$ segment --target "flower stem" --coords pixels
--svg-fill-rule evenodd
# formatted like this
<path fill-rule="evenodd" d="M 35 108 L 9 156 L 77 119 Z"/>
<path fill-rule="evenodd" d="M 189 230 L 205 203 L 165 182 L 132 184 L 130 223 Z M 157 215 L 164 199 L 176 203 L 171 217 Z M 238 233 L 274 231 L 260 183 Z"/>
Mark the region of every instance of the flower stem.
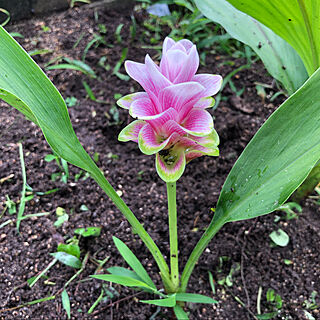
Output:
<path fill-rule="evenodd" d="M 126 218 L 134 230 L 139 236 L 151 253 L 155 260 L 160 270 L 160 273 L 165 289 L 170 291 L 174 289 L 170 278 L 168 266 L 164 258 L 159 249 L 145 229 L 125 203 L 119 196 L 98 168 L 99 167 L 95 167 L 90 173 L 92 177 L 100 186 L 103 189 L 113 202 Z"/>
<path fill-rule="evenodd" d="M 178 256 L 178 247 L 177 224 L 177 219 L 176 196 L 176 182 L 167 182 L 167 187 L 168 207 L 169 225 L 170 249 L 170 259 L 171 275 L 171 279 L 175 293 L 179 286 L 179 279 Z"/>

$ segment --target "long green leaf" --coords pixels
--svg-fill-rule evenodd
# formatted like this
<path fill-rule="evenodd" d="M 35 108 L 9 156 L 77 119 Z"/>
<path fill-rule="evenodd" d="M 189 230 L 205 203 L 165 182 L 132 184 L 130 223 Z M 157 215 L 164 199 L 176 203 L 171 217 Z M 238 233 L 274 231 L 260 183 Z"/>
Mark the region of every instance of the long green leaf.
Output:
<path fill-rule="evenodd" d="M 132 278 L 124 276 L 120 276 L 111 274 L 110 275 L 106 274 L 102 275 L 91 275 L 90 277 L 97 279 L 111 282 L 119 284 L 124 286 L 131 287 L 135 287 L 144 288 L 150 290 L 155 291 L 152 287 L 148 286 L 145 282 Z"/>
<path fill-rule="evenodd" d="M 47 141 L 55 154 L 74 165 L 79 167 L 89 172 L 92 178 L 97 182 L 128 220 L 132 227 L 137 232 L 152 254 L 156 261 L 160 269 L 162 278 L 167 287 L 171 287 L 171 283 L 168 267 L 159 249 L 131 211 L 105 178 L 94 162 L 82 147 L 75 134 L 72 127 L 65 103 L 60 94 L 50 81 L 42 71 L 12 37 L 0 26 L 0 98 L 20 111 L 30 120 L 37 124 L 42 130 Z"/>
<path fill-rule="evenodd" d="M 66 265 L 74 268 L 79 269 L 82 267 L 82 264 L 80 260 L 76 257 L 70 254 L 61 251 L 59 252 L 52 253 L 49 255 L 51 255 L 56 259 L 62 263 Z"/>
<path fill-rule="evenodd" d="M 179 320 L 187 320 L 189 319 L 188 315 L 183 309 L 183 308 L 178 305 L 177 305 L 173 308 L 176 318 Z"/>
<path fill-rule="evenodd" d="M 154 289 L 156 289 L 155 285 L 152 281 L 147 272 L 136 256 L 133 253 L 121 240 L 113 236 L 113 240 L 117 248 L 121 255 L 128 264 L 136 273 L 141 279 L 143 281 L 147 284 Z"/>
<path fill-rule="evenodd" d="M 222 189 L 217 205 L 215 214 L 212 221 L 189 257 L 181 277 L 181 292 L 185 291 L 192 271 L 201 254 L 213 237 L 226 222 L 253 218 L 272 212 L 285 202 L 294 191 L 304 180 L 317 162 L 320 157 L 320 69 L 318 69 L 301 88 L 278 108 L 260 129 L 245 149 L 230 172 Z"/>
<path fill-rule="evenodd" d="M 209 304 L 218 303 L 217 301 L 211 298 L 200 294 L 188 293 L 177 293 L 176 296 L 176 300 L 179 301 L 197 303 L 202 303 Z"/>
<path fill-rule="evenodd" d="M 173 295 L 172 295 L 168 297 L 163 299 L 147 300 L 140 300 L 140 302 L 148 304 L 152 304 L 157 306 L 168 307 L 174 307 L 176 304 L 176 298 L 174 293 Z"/>
<path fill-rule="evenodd" d="M 67 289 L 64 289 L 61 295 L 62 303 L 63 307 L 65 310 L 67 314 L 69 320 L 71 318 L 71 314 L 70 301 L 69 296 L 66 290 Z"/>
<path fill-rule="evenodd" d="M 310 76 L 320 65 L 320 13 L 320 0 L 265 0 L 261 1 L 251 0 L 227 0 L 239 10 L 248 14 L 258 20 L 271 29 L 290 44 L 298 53 L 304 62 L 307 70 Z"/>
<path fill-rule="evenodd" d="M 272 76 L 281 82 L 290 95 L 296 91 L 305 81 L 309 77 L 300 57 L 290 45 L 271 30 L 248 15 L 236 9 L 226 0 L 195 0 L 196 5 L 206 17 L 222 25 L 231 36 L 248 45 L 257 53 L 262 60 L 265 66 Z"/>
<path fill-rule="evenodd" d="M 123 276 L 135 279 L 141 281 L 143 281 L 134 271 L 121 267 L 114 266 L 107 269 L 108 272 L 112 274 L 112 275 Z"/>
<path fill-rule="evenodd" d="M 273 211 L 287 200 L 293 191 L 301 184 L 320 157 L 320 68 L 306 83 L 306 84 L 280 106 L 265 123 L 250 142 L 232 169 L 224 185 L 217 205 L 214 222 L 222 219 L 226 222 L 253 218 Z"/>

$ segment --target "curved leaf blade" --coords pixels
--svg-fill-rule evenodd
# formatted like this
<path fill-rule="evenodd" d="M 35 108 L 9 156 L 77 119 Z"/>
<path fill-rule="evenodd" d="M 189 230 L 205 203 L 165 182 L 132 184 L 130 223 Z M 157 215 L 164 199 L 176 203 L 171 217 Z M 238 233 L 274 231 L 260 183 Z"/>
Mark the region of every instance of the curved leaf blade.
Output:
<path fill-rule="evenodd" d="M 271 75 L 282 83 L 290 95 L 296 91 L 305 81 L 308 77 L 307 71 L 303 64 L 301 59 L 294 49 L 290 45 L 271 30 L 262 24 L 246 14 L 236 9 L 226 0 L 195 0 L 196 5 L 206 17 L 222 25 L 229 34 L 236 39 L 250 46 L 259 56 L 262 60 L 265 66 Z"/>
<path fill-rule="evenodd" d="M 151 287 L 156 290 L 156 286 L 155 285 L 149 276 L 147 272 L 141 263 L 138 259 L 133 253 L 126 245 L 126 244 L 119 239 L 113 236 L 113 240 L 117 248 L 121 255 L 128 264 L 135 272 L 141 279 L 143 281 Z"/>
<path fill-rule="evenodd" d="M 216 211 L 210 228 L 216 224 L 252 218 L 272 212 L 285 202 L 288 198 L 307 176 L 320 157 L 320 69 L 318 69 L 306 83 L 293 95 L 282 104 L 270 117 L 260 129 L 245 149 L 230 172 L 222 189 L 217 205 Z"/>
<path fill-rule="evenodd" d="M 58 252 L 52 253 L 49 254 L 62 263 L 73 268 L 80 269 L 82 266 L 82 262 L 76 257 L 72 255 L 62 251 Z"/>
<path fill-rule="evenodd" d="M 163 299 L 147 300 L 140 300 L 140 302 L 148 304 L 152 304 L 157 306 L 168 307 L 174 307 L 176 304 L 176 298 L 174 293 L 173 295 L 172 295 L 168 297 Z"/>
<path fill-rule="evenodd" d="M 210 304 L 217 303 L 219 302 L 215 300 L 210 297 L 199 294 L 191 293 L 177 293 L 176 296 L 176 300 L 178 301 L 196 303 L 201 303 Z"/>
<path fill-rule="evenodd" d="M 110 274 L 103 274 L 101 275 L 91 275 L 90 277 L 97 279 L 111 282 L 119 284 L 124 286 L 131 287 L 135 287 L 144 288 L 152 291 L 156 291 L 151 287 L 149 286 L 145 283 L 139 280 L 125 276 L 122 276 Z"/>
<path fill-rule="evenodd" d="M 320 65 L 320 15 L 320 0 L 270 0 L 266 1 L 246 0 L 228 0 L 231 4 L 239 10 L 248 14 L 262 23 L 271 29 L 290 44 L 298 53 L 302 59 L 310 76 Z"/>
<path fill-rule="evenodd" d="M 73 130 L 64 100 L 58 91 L 42 71 L 33 61 L 29 56 L 7 32 L 0 26 L 0 98 L 19 110 L 28 118 L 40 126 L 48 142 L 55 153 L 69 162 L 90 172 L 95 170 L 90 157 L 85 151 L 78 140 Z"/>

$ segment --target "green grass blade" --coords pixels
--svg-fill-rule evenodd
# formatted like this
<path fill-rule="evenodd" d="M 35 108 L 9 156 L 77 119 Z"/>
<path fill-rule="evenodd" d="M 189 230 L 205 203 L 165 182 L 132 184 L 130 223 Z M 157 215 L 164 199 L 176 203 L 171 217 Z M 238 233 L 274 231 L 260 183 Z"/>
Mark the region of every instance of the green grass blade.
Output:
<path fill-rule="evenodd" d="M 175 293 L 167 298 L 162 299 L 148 300 L 140 300 L 140 302 L 148 304 L 152 304 L 157 306 L 168 307 L 173 307 L 177 304 L 176 303 Z"/>
<path fill-rule="evenodd" d="M 189 319 L 188 315 L 183 309 L 183 308 L 178 305 L 177 305 L 173 308 L 176 318 L 179 320 L 187 320 Z"/>
<path fill-rule="evenodd" d="M 144 288 L 149 290 L 156 291 L 151 287 L 146 284 L 146 283 L 136 279 L 124 276 L 120 276 L 111 274 L 105 274 L 103 275 L 91 275 L 90 277 L 97 279 L 111 282 L 119 284 L 124 286 L 131 287 L 135 287 Z"/>
<path fill-rule="evenodd" d="M 107 269 L 107 271 L 113 275 L 123 276 L 135 279 L 141 281 L 143 281 L 134 271 L 121 267 L 114 266 Z"/>
<path fill-rule="evenodd" d="M 149 276 L 147 272 L 136 256 L 133 253 L 121 240 L 113 236 L 113 240 L 117 248 L 121 255 L 128 264 L 144 282 L 154 289 L 156 289 L 156 287 Z"/>
<path fill-rule="evenodd" d="M 176 296 L 176 300 L 179 301 L 197 303 L 201 303 L 210 304 L 217 303 L 219 302 L 215 300 L 210 297 L 205 296 L 200 294 L 188 293 L 177 293 Z"/>
<path fill-rule="evenodd" d="M 17 216 L 16 226 L 18 231 L 19 233 L 19 231 L 21 220 L 22 219 L 25 208 L 26 198 L 25 196 L 26 192 L 26 172 L 25 165 L 24 161 L 23 148 L 21 143 L 19 143 L 19 153 L 21 166 L 23 183 L 19 208 Z"/>
<path fill-rule="evenodd" d="M 61 294 L 62 303 L 63 307 L 65 310 L 67 314 L 69 320 L 71 317 L 70 301 L 69 296 L 65 288 Z"/>

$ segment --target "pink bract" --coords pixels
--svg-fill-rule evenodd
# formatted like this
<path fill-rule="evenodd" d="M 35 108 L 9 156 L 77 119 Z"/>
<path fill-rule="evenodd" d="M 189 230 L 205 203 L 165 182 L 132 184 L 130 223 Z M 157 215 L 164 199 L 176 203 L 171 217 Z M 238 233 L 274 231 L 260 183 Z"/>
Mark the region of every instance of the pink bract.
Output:
<path fill-rule="evenodd" d="M 220 153 L 217 147 L 219 143 L 219 137 L 214 129 L 212 116 L 205 109 L 214 105 L 214 99 L 210 97 L 218 92 L 222 83 L 221 75 L 203 74 L 196 74 L 199 64 L 199 57 L 196 47 L 191 41 L 184 39 L 176 42 L 167 36 L 163 44 L 162 58 L 159 67 L 147 54 L 144 64 L 126 60 L 125 66 L 127 73 L 142 86 L 145 91 L 131 94 L 123 97 L 117 102 L 120 107 L 128 109 L 131 116 L 137 119 L 131 123 L 120 132 L 119 141 L 132 141 L 137 142 L 141 151 L 147 155 L 156 154 L 156 168 L 159 175 L 165 182 L 173 182 L 179 179 L 184 171 L 186 163 L 203 155 L 216 156 Z"/>

